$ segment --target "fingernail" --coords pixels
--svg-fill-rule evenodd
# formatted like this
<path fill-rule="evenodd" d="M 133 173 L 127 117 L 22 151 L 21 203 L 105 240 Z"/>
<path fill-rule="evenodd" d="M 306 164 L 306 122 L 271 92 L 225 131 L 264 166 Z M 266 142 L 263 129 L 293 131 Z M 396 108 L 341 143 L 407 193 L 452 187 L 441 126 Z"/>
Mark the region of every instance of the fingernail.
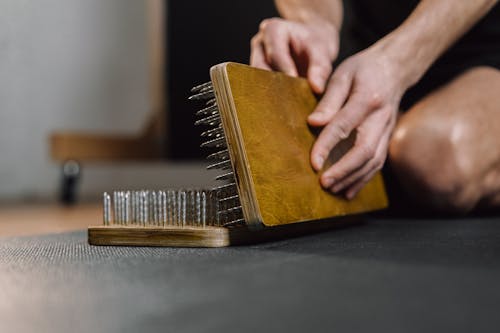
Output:
<path fill-rule="evenodd" d="M 325 81 L 322 74 L 322 69 L 315 66 L 310 68 L 309 76 L 310 78 L 311 85 L 317 94 L 318 93 L 323 93 L 324 91 Z"/>
<path fill-rule="evenodd" d="M 324 88 L 323 80 L 322 79 L 319 75 L 314 75 L 312 79 L 312 82 L 315 87 L 316 92 L 321 93 L 323 92 Z"/>
<path fill-rule="evenodd" d="M 324 188 L 328 189 L 332 187 L 333 183 L 335 183 L 335 179 L 331 178 L 326 178 L 328 179 L 323 180 L 323 184 L 322 184 Z"/>
<path fill-rule="evenodd" d="M 285 72 L 286 74 L 290 76 L 297 77 L 298 75 L 296 70 L 292 68 L 288 69 Z"/>
<path fill-rule="evenodd" d="M 319 112 L 313 112 L 315 113 L 311 113 L 308 117 L 309 120 L 318 121 L 322 119 L 322 114 Z"/>
<path fill-rule="evenodd" d="M 336 185 L 332 187 L 332 192 L 336 193 L 340 192 L 343 188 L 343 185 L 341 184 L 336 184 Z"/>
<path fill-rule="evenodd" d="M 321 156 L 317 156 L 315 159 L 315 165 L 317 170 L 320 170 L 323 166 L 324 162 L 324 158 Z"/>
<path fill-rule="evenodd" d="M 326 188 L 331 189 L 331 188 L 335 183 L 335 178 L 322 176 L 321 179 L 321 185 Z"/>

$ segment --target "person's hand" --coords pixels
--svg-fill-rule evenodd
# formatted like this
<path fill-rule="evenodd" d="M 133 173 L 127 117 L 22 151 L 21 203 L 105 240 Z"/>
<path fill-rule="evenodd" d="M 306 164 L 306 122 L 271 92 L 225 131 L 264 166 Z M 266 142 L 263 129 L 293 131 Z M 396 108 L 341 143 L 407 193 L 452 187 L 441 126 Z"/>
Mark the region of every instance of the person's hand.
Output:
<path fill-rule="evenodd" d="M 332 70 L 332 63 L 338 55 L 339 38 L 338 32 L 334 25 L 324 20 L 317 19 L 310 23 L 305 23 L 285 20 L 280 18 L 271 18 L 261 22 L 259 32 L 251 39 L 251 48 L 250 65 L 258 68 L 281 71 L 293 76 L 302 76 L 307 78 L 314 92 L 320 94 L 324 92 L 325 86 Z"/>
<path fill-rule="evenodd" d="M 375 44 L 371 47 L 345 60 L 334 72 L 329 81 L 324 95 L 314 111 L 308 118 L 308 123 L 313 126 L 323 127 L 311 151 L 311 164 L 316 171 L 321 171 L 327 158 L 334 147 L 342 140 L 347 138 L 353 130 L 357 131 L 353 147 L 339 160 L 320 174 L 320 182 L 323 187 L 333 193 L 343 193 L 347 199 L 352 199 L 383 165 L 387 155 L 389 140 L 396 121 L 400 100 L 407 87 L 403 77 L 401 68 L 396 60 L 380 46 Z"/>

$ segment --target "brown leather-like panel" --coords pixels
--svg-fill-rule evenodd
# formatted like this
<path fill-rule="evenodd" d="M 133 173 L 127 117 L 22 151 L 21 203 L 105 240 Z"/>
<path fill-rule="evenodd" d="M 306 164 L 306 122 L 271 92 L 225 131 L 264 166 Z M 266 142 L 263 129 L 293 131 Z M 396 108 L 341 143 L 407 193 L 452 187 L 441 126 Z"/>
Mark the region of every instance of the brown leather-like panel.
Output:
<path fill-rule="evenodd" d="M 375 210 L 383 208 L 388 204 L 381 175 L 379 173 L 351 202 L 323 191 L 319 183 L 319 175 L 314 172 L 310 164 L 309 154 L 315 138 L 305 119 L 316 107 L 317 100 L 305 79 L 291 77 L 284 74 L 257 69 L 234 63 L 223 64 L 229 85 L 226 89 L 231 95 L 238 128 L 235 132 L 242 136 L 237 139 L 244 148 L 244 154 L 240 154 L 238 163 L 242 163 L 246 173 L 250 180 L 250 188 L 239 189 L 252 192 L 252 199 L 256 201 L 252 207 L 258 207 L 262 222 L 267 226 L 272 226 L 326 218 Z"/>

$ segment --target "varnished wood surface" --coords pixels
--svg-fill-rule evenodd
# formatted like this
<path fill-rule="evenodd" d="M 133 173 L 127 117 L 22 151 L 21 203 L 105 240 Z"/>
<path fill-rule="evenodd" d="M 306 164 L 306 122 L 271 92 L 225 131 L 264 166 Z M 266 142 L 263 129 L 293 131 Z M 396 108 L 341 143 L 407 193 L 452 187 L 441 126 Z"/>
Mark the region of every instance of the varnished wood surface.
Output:
<path fill-rule="evenodd" d="M 358 223 L 363 219 L 360 215 L 336 219 L 292 224 L 253 230 L 245 226 L 227 228 L 223 227 L 168 227 L 164 228 L 154 227 L 119 226 L 114 225 L 108 226 L 91 226 L 88 230 L 88 241 L 90 245 L 119 246 L 147 246 L 170 247 L 221 247 L 259 243 L 306 235 L 334 229 L 345 225 Z"/>
<path fill-rule="evenodd" d="M 269 228 L 256 231 L 252 231 L 245 227 L 232 229 L 211 227 L 203 229 L 197 228 L 179 228 L 163 229 L 123 227 L 105 227 L 100 225 L 102 218 L 102 206 L 96 202 L 69 207 L 56 204 L 22 204 L 0 205 L 0 237 L 25 236 L 57 233 L 88 229 L 89 243 L 97 245 L 124 245 L 147 246 L 198 247 L 218 247 L 258 243 L 310 234 L 333 229 L 348 224 L 353 224 L 360 221 L 360 217 L 350 217 L 346 219 L 337 219 L 330 221 L 322 221 L 309 224 L 297 224 L 288 226 Z"/>
<path fill-rule="evenodd" d="M 310 164 L 309 155 L 315 136 L 307 125 L 306 118 L 314 110 L 317 100 L 305 79 L 291 77 L 281 73 L 267 71 L 233 63 L 225 63 L 213 67 L 211 73 L 235 172 L 244 213 L 247 223 L 262 223 L 267 226 L 271 226 L 308 221 L 369 211 L 384 208 L 388 203 L 380 173 L 360 192 L 354 200 L 349 201 L 326 192 L 320 187 L 318 174 L 314 172 Z"/>
<path fill-rule="evenodd" d="M 159 246 L 182 247 L 222 247 L 230 245 L 228 229 L 221 227 L 204 227 L 206 228 L 184 227 L 158 228 L 148 227 L 109 226 L 93 226 L 88 228 L 88 242 L 92 245 L 136 246 Z"/>

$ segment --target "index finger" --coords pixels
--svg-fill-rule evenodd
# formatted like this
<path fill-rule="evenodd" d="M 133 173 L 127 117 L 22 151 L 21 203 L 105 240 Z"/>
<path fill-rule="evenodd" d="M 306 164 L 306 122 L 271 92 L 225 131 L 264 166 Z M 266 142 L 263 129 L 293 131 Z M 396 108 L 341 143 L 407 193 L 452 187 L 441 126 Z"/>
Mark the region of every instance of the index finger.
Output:
<path fill-rule="evenodd" d="M 347 138 L 354 129 L 361 124 L 366 115 L 370 110 L 369 105 L 366 104 L 363 97 L 358 93 L 354 93 L 349 98 L 345 106 L 334 115 L 332 119 L 326 127 L 324 127 L 313 146 L 311 153 L 311 163 L 314 169 L 317 171 L 321 170 L 325 161 L 329 155 L 331 150 L 341 141 Z"/>
<path fill-rule="evenodd" d="M 285 27 L 276 25 L 274 25 L 267 27 L 267 32 L 263 34 L 262 39 L 266 61 L 273 69 L 283 72 L 291 76 L 298 76 L 298 71 L 294 60 L 291 55 L 289 31 Z"/>
<path fill-rule="evenodd" d="M 266 61 L 264 45 L 263 45 L 261 37 L 258 34 L 251 39 L 251 45 L 250 64 L 251 66 L 263 69 L 270 70 L 272 70 L 270 66 Z"/>
<path fill-rule="evenodd" d="M 373 112 L 364 119 L 361 125 L 357 128 L 357 132 L 354 144 L 336 163 L 328 168 L 321 176 L 321 182 L 326 188 L 331 187 L 334 183 L 338 185 L 355 174 L 367 168 L 372 169 L 370 166 L 379 149 L 381 139 L 387 131 L 388 121 L 386 118 L 386 113 L 379 109 L 380 112 Z"/>

